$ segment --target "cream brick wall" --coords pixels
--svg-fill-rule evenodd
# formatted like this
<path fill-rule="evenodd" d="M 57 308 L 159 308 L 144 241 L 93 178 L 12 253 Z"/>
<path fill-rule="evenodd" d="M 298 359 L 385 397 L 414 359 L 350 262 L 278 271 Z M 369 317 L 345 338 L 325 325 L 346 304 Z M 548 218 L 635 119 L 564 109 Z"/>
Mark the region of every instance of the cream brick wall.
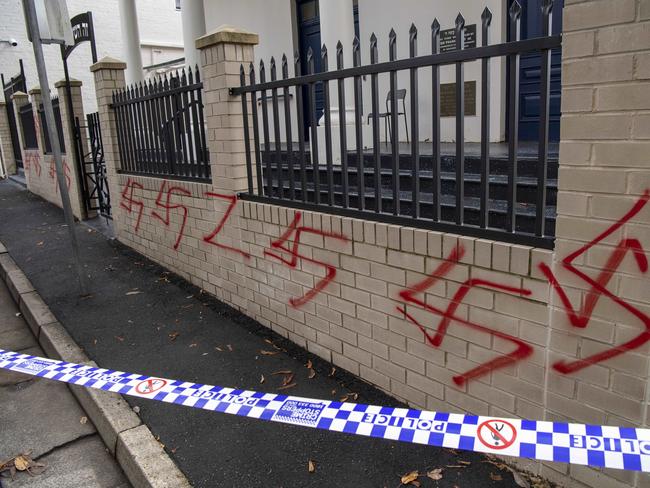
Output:
<path fill-rule="evenodd" d="M 94 66 L 114 208 L 118 239 L 309 351 L 353 373 L 415 407 L 489 415 L 621 425 L 648 426 L 648 343 L 616 355 L 617 347 L 641 335 L 650 312 L 647 277 L 642 262 L 650 242 L 650 205 L 642 206 L 650 180 L 646 143 L 648 113 L 639 91 L 650 71 L 644 68 L 650 46 L 615 29 L 611 25 L 639 26 L 647 1 L 567 1 L 564 67 L 564 92 L 556 249 L 552 251 L 246 201 L 235 201 L 235 194 L 246 187 L 241 102 L 228 94 L 228 86 L 239 86 L 238 65 L 250 61 L 252 38 L 238 32 L 206 36 L 203 47 L 206 117 L 214 183 L 191 183 L 120 174 L 112 111 L 107 107 L 111 90 L 123 86 L 123 66 L 115 60 Z M 649 478 L 636 473 L 520 460 L 510 460 L 568 487 L 641 487 L 650 483 Z M 439 344 L 434 338 L 445 310 L 455 316 Z M 620 264 L 609 259 L 624 238 L 631 249 L 643 248 L 644 252 L 621 254 Z M 581 319 L 569 320 L 570 307 L 560 300 L 560 291 L 576 310 L 594 300 Z M 158 204 L 172 185 L 177 187 L 169 213 Z M 595 245 L 573 259 L 574 269 L 564 264 L 572 254 L 591 242 Z M 590 289 L 604 268 L 601 298 Z M 421 289 L 417 285 L 444 268 L 444 272 Z M 609 359 L 591 357 L 607 350 L 615 352 Z M 640 212 L 624 218 L 638 201 Z M 493 363 L 517 350 L 509 362 Z"/>

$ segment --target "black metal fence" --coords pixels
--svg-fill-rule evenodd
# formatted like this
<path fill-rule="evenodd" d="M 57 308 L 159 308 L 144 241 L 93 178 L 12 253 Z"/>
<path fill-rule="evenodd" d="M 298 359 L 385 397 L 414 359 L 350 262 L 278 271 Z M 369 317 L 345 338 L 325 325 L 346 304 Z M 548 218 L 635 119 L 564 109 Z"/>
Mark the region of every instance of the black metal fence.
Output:
<path fill-rule="evenodd" d="M 60 109 L 59 98 L 54 96 L 52 99 L 52 106 L 54 114 L 55 124 L 60 147 L 62 153 L 66 153 L 63 128 Z M 44 149 L 46 154 L 52 153 L 51 143 L 43 104 L 39 105 L 39 116 L 43 133 Z"/>
<path fill-rule="evenodd" d="M 269 82 L 263 61 L 257 73 L 252 63 L 248 68 L 249 82 L 246 82 L 246 68 L 241 67 L 241 87 L 232 89 L 232 94 L 242 96 L 247 157 L 248 191 L 242 198 L 363 218 L 549 248 L 553 246 L 557 165 L 549 163 L 549 98 L 551 49 L 561 48 L 561 36 L 550 34 L 552 0 L 544 0 L 541 15 L 543 37 L 520 40 L 521 5 L 515 0 L 509 11 L 510 42 L 489 44 L 492 15 L 488 8 L 483 11 L 479 47 L 465 48 L 465 21 L 460 13 L 455 22 L 455 50 L 441 52 L 441 29 L 436 19 L 431 26 L 431 54 L 417 55 L 418 32 L 414 24 L 409 31 L 410 58 L 397 60 L 396 33 L 391 29 L 388 46 L 389 62 L 378 62 L 378 38 L 373 34 L 370 40 L 370 65 L 361 66 L 360 41 L 355 37 L 352 50 L 353 68 L 343 68 L 343 47 L 339 41 L 336 51 L 336 70 L 328 70 L 328 51 L 324 45 L 320 54 L 323 73 L 314 73 L 314 52 L 307 52 L 308 74 L 301 74 L 298 54 L 294 60 L 295 77 L 289 78 L 287 57 L 282 57 L 282 78 L 278 80 L 276 62 L 271 58 Z M 518 143 L 519 61 L 521 54 L 538 51 L 541 57 L 539 136 L 535 158 L 520 160 Z M 505 56 L 509 72 L 508 148 L 504 158 L 490 155 L 490 61 Z M 398 96 L 388 96 L 388 116 L 395 122 L 390 125 L 390 152 L 383 152 L 380 137 L 381 106 L 378 81 L 380 74 L 389 76 L 390 93 L 399 94 L 397 72 L 403 70 L 409 75 L 410 115 L 410 141 L 408 154 L 400 153 L 399 116 Z M 466 159 L 465 126 L 464 64 L 473 61 L 481 62 L 480 156 L 472 160 Z M 348 151 L 345 124 L 339 124 L 340 166 L 333 163 L 330 86 L 337 87 L 339 107 L 346 107 L 346 79 L 352 79 L 354 106 L 354 151 Z M 455 68 L 455 154 L 441 154 L 441 84 L 440 69 L 443 65 Z M 372 150 L 364 150 L 363 132 L 362 77 L 370 77 Z M 418 100 L 418 73 L 426 69 L 431 75 L 432 105 L 424 107 Z M 324 101 L 324 140 L 318 140 L 315 100 L 318 85 L 322 86 Z M 429 134 L 420 134 L 419 123 L 421 109 L 430 114 L 433 128 Z M 297 146 L 292 137 L 290 88 L 294 90 L 297 124 Z M 303 131 L 303 103 L 308 103 L 311 133 L 307 142 Z M 279 91 L 282 96 L 285 138 L 281 138 Z M 325 143 L 326 162 L 319 161 L 318 145 Z M 270 135 L 269 100 L 272 112 L 273 144 Z M 261 99 L 261 118 L 255 101 L 259 95 Z M 252 110 L 252 127 L 247 113 Z M 427 155 L 421 154 L 422 147 L 427 148 Z M 249 138 L 252 130 L 253 148 Z"/>
<path fill-rule="evenodd" d="M 105 162 L 99 113 L 95 112 L 86 115 L 86 126 L 82 125 L 79 118 L 75 118 L 75 149 L 77 158 L 81 163 L 82 175 L 82 189 L 87 211 L 99 211 L 101 215 L 109 219 L 112 219 L 110 196 Z"/>
<path fill-rule="evenodd" d="M 117 91 L 113 94 L 113 107 L 115 111 L 122 172 L 182 179 L 209 180 L 211 174 L 205 132 L 200 74 L 197 67 L 193 73 L 192 69 L 161 78 Z"/>
<path fill-rule="evenodd" d="M 31 103 L 27 103 L 19 108 L 19 114 L 23 137 L 23 149 L 38 149 L 38 138 L 34 118 L 33 107 Z"/>
<path fill-rule="evenodd" d="M 22 153 L 20 147 L 18 132 L 18 127 L 14 112 L 13 101 L 11 97 L 14 93 L 19 92 L 27 93 L 27 85 L 22 58 L 19 61 L 19 73 L 11 77 L 7 83 L 3 74 L 0 75 L 0 79 L 3 89 L 10 132 L 10 135 L 14 158 L 17 167 L 23 168 L 22 157 Z"/>

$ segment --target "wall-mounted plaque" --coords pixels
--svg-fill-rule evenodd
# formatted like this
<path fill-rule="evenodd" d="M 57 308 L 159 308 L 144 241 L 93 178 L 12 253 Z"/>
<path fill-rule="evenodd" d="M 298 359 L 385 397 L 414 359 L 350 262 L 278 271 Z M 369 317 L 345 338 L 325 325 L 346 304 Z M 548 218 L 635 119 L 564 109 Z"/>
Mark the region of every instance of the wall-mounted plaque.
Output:
<path fill-rule="evenodd" d="M 456 83 L 445 83 L 440 85 L 440 109 L 441 117 L 451 117 L 456 115 Z M 467 116 L 476 116 L 476 81 L 467 81 L 464 85 L 465 106 L 464 115 Z"/>
<path fill-rule="evenodd" d="M 456 50 L 456 40 L 455 29 L 451 29 L 447 29 L 440 32 L 440 52 L 442 53 Z M 465 27 L 464 44 L 464 48 L 472 48 L 476 47 L 476 24 L 472 24 Z"/>

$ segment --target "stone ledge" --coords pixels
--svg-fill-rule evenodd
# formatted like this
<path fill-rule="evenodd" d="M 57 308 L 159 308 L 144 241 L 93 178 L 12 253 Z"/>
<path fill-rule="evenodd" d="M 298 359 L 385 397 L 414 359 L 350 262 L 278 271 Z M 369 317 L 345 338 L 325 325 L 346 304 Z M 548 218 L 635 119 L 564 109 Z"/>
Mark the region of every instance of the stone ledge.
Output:
<path fill-rule="evenodd" d="M 107 56 L 90 66 L 90 71 L 93 72 L 104 69 L 122 70 L 126 70 L 126 63 L 117 59 Z"/>
<path fill-rule="evenodd" d="M 83 83 L 79 80 L 75 79 L 70 79 L 68 83 L 65 79 L 57 81 L 54 85 L 54 87 L 57 88 L 68 86 L 73 87 L 81 87 Z"/>
<path fill-rule="evenodd" d="M 28 279 L 20 269 L 16 269 L 7 273 L 7 275 L 5 279 L 9 290 L 16 304 L 20 302 L 20 295 L 34 291 L 34 287 Z"/>
<path fill-rule="evenodd" d="M 14 93 L 10 96 L 11 100 L 22 98 L 28 98 L 28 94 L 27 94 L 23 92 L 19 91 Z"/>
<path fill-rule="evenodd" d="M 213 31 L 195 40 L 195 47 L 198 49 L 203 49 L 213 45 L 223 43 L 242 44 L 255 45 L 259 44 L 259 38 L 258 34 L 252 33 L 230 25 L 222 25 Z"/>
<path fill-rule="evenodd" d="M 42 92 L 40 87 L 35 87 L 31 89 L 28 92 L 29 95 L 41 95 Z"/>

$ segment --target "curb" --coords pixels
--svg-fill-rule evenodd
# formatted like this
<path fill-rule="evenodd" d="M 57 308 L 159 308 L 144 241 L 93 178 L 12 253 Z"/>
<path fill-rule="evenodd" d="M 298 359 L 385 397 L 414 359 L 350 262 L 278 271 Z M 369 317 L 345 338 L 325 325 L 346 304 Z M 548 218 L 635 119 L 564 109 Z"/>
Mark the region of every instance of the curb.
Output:
<path fill-rule="evenodd" d="M 191 488 L 191 484 L 155 438 L 149 429 L 133 411 L 120 394 L 95 390 L 69 385 L 70 389 L 94 425 L 106 446 L 118 463 L 134 488 Z M 0 278 L 5 282 L 25 319 L 41 347 L 48 357 L 71 362 L 87 364 L 97 367 L 96 363 L 90 360 L 52 313 L 26 276 L 10 256 L 5 246 L 0 241 Z"/>

